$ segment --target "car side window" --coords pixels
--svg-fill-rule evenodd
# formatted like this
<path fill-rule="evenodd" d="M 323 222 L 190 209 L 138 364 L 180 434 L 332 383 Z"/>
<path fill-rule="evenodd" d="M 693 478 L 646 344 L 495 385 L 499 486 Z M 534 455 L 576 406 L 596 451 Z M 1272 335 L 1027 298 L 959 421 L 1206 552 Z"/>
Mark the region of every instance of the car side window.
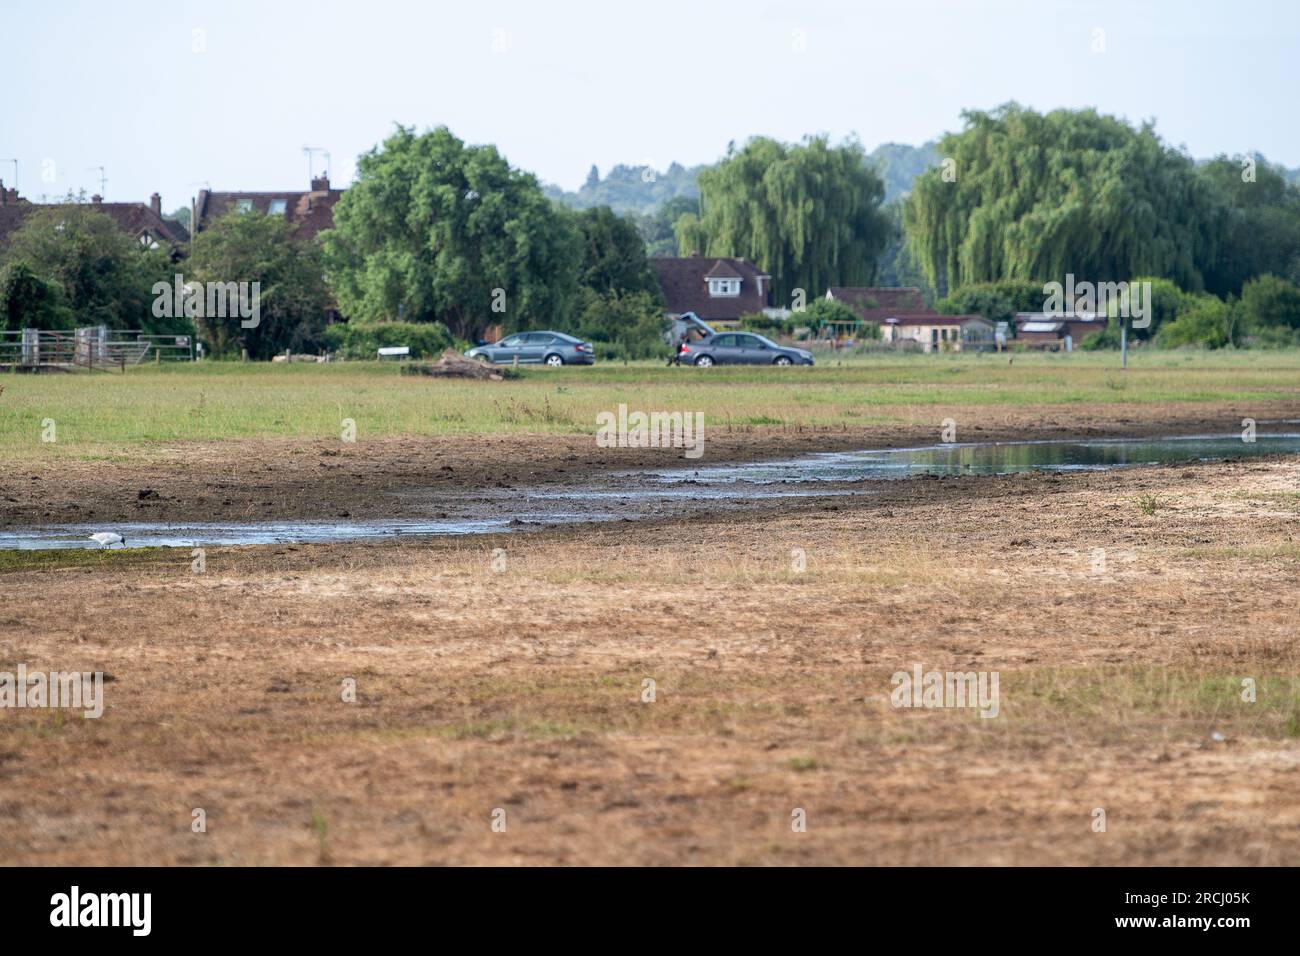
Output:
<path fill-rule="evenodd" d="M 520 346 L 523 342 L 523 336 L 517 336 L 512 336 L 498 342 L 496 346 L 501 347 L 512 348 Z"/>
<path fill-rule="evenodd" d="M 726 334 L 715 337 L 713 344 L 717 347 L 723 348 L 734 347 L 736 336 L 727 334 Z"/>
<path fill-rule="evenodd" d="M 741 335 L 737 337 L 739 346 L 743 348 L 761 348 L 765 347 L 761 340 L 754 336 L 750 335 Z"/>
<path fill-rule="evenodd" d="M 530 333 L 527 337 L 529 344 L 537 345 L 552 344 L 555 340 L 555 336 L 547 333 Z"/>

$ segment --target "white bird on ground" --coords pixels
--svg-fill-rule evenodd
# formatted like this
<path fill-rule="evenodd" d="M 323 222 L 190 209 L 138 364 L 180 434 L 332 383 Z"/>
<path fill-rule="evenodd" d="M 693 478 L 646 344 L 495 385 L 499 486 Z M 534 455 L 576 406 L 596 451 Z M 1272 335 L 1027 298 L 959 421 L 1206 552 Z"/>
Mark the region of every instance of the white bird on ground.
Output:
<path fill-rule="evenodd" d="M 113 532 L 98 532 L 90 536 L 90 540 L 95 541 L 101 547 L 108 547 L 115 544 L 125 546 L 125 539 L 121 534 Z"/>

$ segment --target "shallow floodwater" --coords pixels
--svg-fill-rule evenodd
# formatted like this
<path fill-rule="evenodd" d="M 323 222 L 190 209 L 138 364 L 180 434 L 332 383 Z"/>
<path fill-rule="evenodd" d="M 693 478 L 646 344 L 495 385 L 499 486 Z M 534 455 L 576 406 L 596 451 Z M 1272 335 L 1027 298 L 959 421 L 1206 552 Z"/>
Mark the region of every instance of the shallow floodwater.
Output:
<path fill-rule="evenodd" d="M 994 475 L 1038 471 L 1050 472 L 1099 471 L 1125 466 L 1165 464 L 1266 454 L 1300 454 L 1300 433 L 1257 435 L 1254 443 L 1243 442 L 1240 436 L 1184 436 L 1155 439 L 1124 439 L 941 444 L 915 448 L 819 453 L 788 460 L 685 469 L 669 469 L 644 474 L 663 482 L 699 481 L 710 484 L 744 482 L 758 483 L 828 481 L 854 481 L 910 477 L 914 475 Z"/>
<path fill-rule="evenodd" d="M 582 522 L 627 520 L 681 512 L 692 505 L 739 506 L 752 500 L 852 494 L 853 490 L 835 488 L 835 483 L 904 478 L 917 475 L 999 475 L 1033 471 L 1054 472 L 1097 471 L 1129 466 L 1177 463 L 1270 454 L 1300 454 L 1300 433 L 1258 435 L 1254 443 L 1243 442 L 1240 436 L 1183 436 L 1159 439 L 1056 441 L 942 444 L 915 448 L 819 453 L 783 461 L 617 473 L 581 489 L 524 489 L 477 495 L 477 502 L 494 501 L 494 517 L 387 520 L 161 524 L 120 524 L 107 528 L 84 525 L 64 525 L 0 532 L 0 549 L 33 550 L 99 548 L 87 538 L 95 531 L 112 530 L 126 536 L 126 547 L 180 547 L 320 543 L 412 536 L 467 535 L 511 531 L 533 526 Z M 564 503 L 599 502 L 601 510 L 565 510 Z"/>

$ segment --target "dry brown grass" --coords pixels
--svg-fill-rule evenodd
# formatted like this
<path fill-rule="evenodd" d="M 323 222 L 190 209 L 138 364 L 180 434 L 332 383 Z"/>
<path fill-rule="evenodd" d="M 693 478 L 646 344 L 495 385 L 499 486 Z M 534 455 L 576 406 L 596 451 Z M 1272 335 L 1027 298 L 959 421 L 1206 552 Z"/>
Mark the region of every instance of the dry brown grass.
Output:
<path fill-rule="evenodd" d="M 17 665 L 108 671 L 107 714 L 96 722 L 43 711 L 0 711 L 0 859 L 13 863 L 880 863 L 884 864 L 1293 863 L 1300 848 L 1300 515 L 1285 505 L 1300 485 L 1300 464 L 1258 461 L 1078 476 L 900 482 L 864 498 L 799 503 L 777 512 L 571 529 L 488 539 L 209 551 L 207 574 L 190 573 L 188 551 L 133 555 L 114 565 L 12 570 L 0 577 L 0 671 Z M 890 674 L 913 666 L 1000 672 L 1001 713 L 988 721 L 969 710 L 892 708 Z M 207 810 L 208 833 L 190 832 L 194 807 Z M 507 571 L 491 571 L 492 548 L 507 548 Z M 342 680 L 357 680 L 358 702 L 341 702 Z M 1143 494 L 1164 502 L 1149 516 L 1133 504 Z M 791 832 L 793 809 L 807 811 L 807 833 Z M 1092 832 L 1094 808 L 1107 810 L 1107 833 Z M 1245 677 L 1257 681 L 1257 702 L 1240 700 Z M 506 810 L 507 832 L 491 832 L 493 809 Z M 656 701 L 641 702 L 644 679 L 656 681 Z M 793 548 L 804 549 L 806 570 L 792 570 Z M 1105 573 L 1096 571 L 1094 548 L 1105 549 Z"/>

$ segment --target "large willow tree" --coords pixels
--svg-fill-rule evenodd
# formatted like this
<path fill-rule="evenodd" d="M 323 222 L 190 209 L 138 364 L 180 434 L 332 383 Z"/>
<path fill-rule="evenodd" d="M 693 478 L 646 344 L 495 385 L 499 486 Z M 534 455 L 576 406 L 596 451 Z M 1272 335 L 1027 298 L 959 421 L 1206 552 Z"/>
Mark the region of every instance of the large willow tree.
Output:
<path fill-rule="evenodd" d="M 1184 289 L 1201 290 L 1204 272 L 1215 255 L 1223 210 L 1217 191 L 1199 175 L 1191 158 L 1165 145 L 1148 123 L 1139 128 L 1091 110 L 1037 113 L 1012 103 L 990 112 L 964 112 L 965 129 L 945 137 L 939 146 L 940 164 L 917 178 L 906 206 L 904 220 L 909 246 L 930 282 L 941 291 L 969 283 L 1012 279 L 1061 282 L 1069 272 L 1079 281 L 1122 281 L 1139 274 L 1169 277 Z"/>
<path fill-rule="evenodd" d="M 547 199 L 534 176 L 511 167 L 493 146 L 467 146 L 443 126 L 417 136 L 413 129 L 399 128 L 383 144 L 358 158 L 358 178 L 334 207 L 334 228 L 323 236 L 328 277 L 342 311 L 355 321 L 443 322 L 458 338 L 474 339 L 490 324 L 500 322 L 513 329 L 535 322 L 561 328 L 573 309 L 582 254 L 579 236 L 569 217 Z"/>
<path fill-rule="evenodd" d="M 822 294 L 829 285 L 868 285 L 875 278 L 877 261 L 889 238 L 890 224 L 880 207 L 885 187 L 876 172 L 866 164 L 861 148 L 855 141 L 832 147 L 824 137 L 810 137 L 800 144 L 786 144 L 765 138 L 753 138 L 740 150 L 731 149 L 723 162 L 699 174 L 703 216 L 685 214 L 676 226 L 679 253 L 746 257 L 772 275 L 773 302 L 788 302 L 795 288 L 803 289 L 808 299 Z"/>

